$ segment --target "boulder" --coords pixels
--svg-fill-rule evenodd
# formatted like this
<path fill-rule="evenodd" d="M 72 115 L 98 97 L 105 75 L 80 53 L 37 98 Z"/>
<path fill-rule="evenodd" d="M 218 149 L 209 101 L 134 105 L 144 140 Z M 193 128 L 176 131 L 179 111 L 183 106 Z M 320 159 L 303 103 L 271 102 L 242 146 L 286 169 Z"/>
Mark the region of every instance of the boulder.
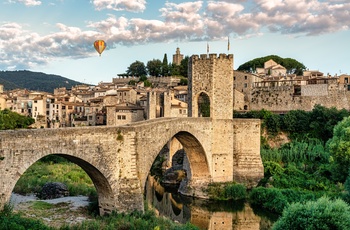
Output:
<path fill-rule="evenodd" d="M 40 200 L 41 199 L 52 199 L 59 198 L 67 196 L 69 196 L 69 192 L 67 187 L 65 184 L 58 182 L 49 182 L 45 184 L 44 185 L 39 195 Z"/>

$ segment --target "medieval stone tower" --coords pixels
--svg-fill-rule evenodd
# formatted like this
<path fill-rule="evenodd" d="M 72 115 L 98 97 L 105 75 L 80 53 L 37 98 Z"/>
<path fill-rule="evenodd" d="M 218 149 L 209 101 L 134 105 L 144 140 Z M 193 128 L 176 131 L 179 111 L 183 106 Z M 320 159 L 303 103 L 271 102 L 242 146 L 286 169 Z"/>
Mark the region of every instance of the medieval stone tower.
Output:
<path fill-rule="evenodd" d="M 217 58 L 217 54 L 209 54 L 209 56 L 203 54 L 199 56 L 195 55 L 191 56 L 189 63 L 189 67 L 188 72 L 189 76 L 188 93 L 189 98 L 188 103 L 189 117 L 198 117 L 198 101 L 201 94 L 205 94 L 209 97 L 210 103 L 210 117 L 213 119 L 233 119 L 233 55 L 220 54 Z"/>

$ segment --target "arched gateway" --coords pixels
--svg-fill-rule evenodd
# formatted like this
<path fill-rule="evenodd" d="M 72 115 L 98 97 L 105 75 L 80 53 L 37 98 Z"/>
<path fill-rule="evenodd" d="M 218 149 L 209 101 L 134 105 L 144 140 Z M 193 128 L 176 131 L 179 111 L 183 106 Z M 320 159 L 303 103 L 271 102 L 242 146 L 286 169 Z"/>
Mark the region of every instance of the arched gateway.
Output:
<path fill-rule="evenodd" d="M 177 139 L 183 146 L 187 154 L 191 173 L 187 187 L 182 191 L 187 194 L 200 197 L 205 196 L 202 188 L 211 182 L 237 181 L 253 187 L 263 177 L 263 168 L 260 153 L 260 120 L 232 119 L 232 74 L 233 55 L 221 55 L 217 57 L 211 54 L 209 58 L 205 56 L 192 56 L 190 60 L 189 94 L 191 99 L 193 93 L 206 92 L 210 99 L 210 118 L 191 117 L 187 118 L 159 118 L 117 127 L 88 127 L 72 128 L 5 131 L 0 132 L 0 209 L 9 201 L 13 188 L 21 176 L 30 166 L 43 157 L 52 154 L 57 154 L 68 159 L 81 167 L 91 178 L 97 190 L 101 215 L 116 209 L 120 211 L 143 210 L 143 195 L 147 176 L 156 157 L 165 144 L 173 138 Z M 198 114 L 196 107 L 197 103 L 189 103 L 189 111 L 196 111 L 192 114 Z M 194 73 L 196 80 L 191 81 Z M 218 94 L 215 90 L 223 91 Z M 211 74 L 200 75 L 207 72 Z"/>

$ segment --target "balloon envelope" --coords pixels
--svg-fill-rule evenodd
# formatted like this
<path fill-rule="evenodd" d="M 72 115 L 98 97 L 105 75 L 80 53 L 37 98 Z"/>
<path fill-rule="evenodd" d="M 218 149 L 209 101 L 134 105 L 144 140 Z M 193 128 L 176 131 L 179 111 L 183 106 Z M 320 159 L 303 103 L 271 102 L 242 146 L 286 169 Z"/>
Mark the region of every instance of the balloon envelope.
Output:
<path fill-rule="evenodd" d="M 100 56 L 101 54 L 104 50 L 106 47 L 106 43 L 102 40 L 97 40 L 94 42 L 94 46 L 96 50 L 99 54 Z"/>

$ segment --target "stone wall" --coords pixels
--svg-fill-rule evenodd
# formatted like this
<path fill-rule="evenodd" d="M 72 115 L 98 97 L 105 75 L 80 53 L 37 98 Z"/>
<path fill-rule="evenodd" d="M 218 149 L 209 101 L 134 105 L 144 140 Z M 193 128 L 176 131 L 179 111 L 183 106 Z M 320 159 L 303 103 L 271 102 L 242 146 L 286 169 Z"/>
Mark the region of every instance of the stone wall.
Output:
<path fill-rule="evenodd" d="M 256 119 L 234 119 L 233 122 L 233 177 L 236 182 L 245 184 L 248 188 L 255 187 L 257 183 L 264 175 L 264 170 L 260 153 L 260 120 Z"/>
<path fill-rule="evenodd" d="M 249 110 L 259 110 L 264 109 L 272 111 L 281 111 L 300 110 L 311 111 L 317 103 L 318 104 L 329 108 L 334 107 L 338 109 L 345 109 L 350 110 L 350 93 L 344 85 L 335 83 L 331 83 L 327 84 L 317 84 L 301 85 L 300 88 L 301 92 L 300 95 L 295 94 L 295 89 L 293 85 L 270 87 L 259 87 L 253 88 L 252 93 L 248 97 Z"/>

